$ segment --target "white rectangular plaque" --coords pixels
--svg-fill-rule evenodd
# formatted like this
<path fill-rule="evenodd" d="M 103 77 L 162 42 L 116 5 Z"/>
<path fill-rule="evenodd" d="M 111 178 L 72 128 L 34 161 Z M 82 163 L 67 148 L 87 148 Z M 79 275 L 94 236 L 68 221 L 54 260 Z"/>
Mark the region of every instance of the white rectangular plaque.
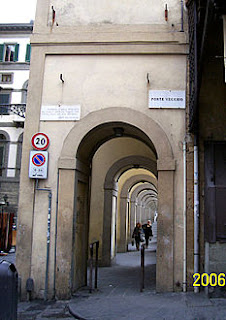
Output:
<path fill-rule="evenodd" d="M 175 108 L 184 109 L 186 105 L 186 99 L 185 90 L 177 90 L 179 91 L 173 90 L 149 90 L 149 108 Z"/>
<path fill-rule="evenodd" d="M 80 120 L 80 115 L 81 109 L 80 105 L 74 105 L 70 106 L 62 105 L 54 105 L 50 106 L 42 106 L 40 120 L 47 121 L 71 121 Z"/>

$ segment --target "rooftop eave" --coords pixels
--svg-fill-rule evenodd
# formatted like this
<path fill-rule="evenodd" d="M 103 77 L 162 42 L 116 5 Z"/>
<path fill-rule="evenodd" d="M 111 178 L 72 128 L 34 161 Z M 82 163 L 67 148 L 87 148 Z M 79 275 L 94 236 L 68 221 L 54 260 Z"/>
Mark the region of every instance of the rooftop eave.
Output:
<path fill-rule="evenodd" d="M 0 24 L 0 33 L 11 33 L 9 34 L 16 33 L 32 33 L 33 29 L 33 22 L 29 23 L 20 23 L 4 24 Z"/>

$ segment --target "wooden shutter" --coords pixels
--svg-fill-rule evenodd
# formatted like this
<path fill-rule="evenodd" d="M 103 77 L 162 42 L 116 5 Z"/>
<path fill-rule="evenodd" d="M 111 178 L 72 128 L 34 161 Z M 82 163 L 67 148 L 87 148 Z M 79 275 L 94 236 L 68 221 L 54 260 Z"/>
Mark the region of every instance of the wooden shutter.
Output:
<path fill-rule="evenodd" d="M 26 53 L 25 61 L 28 62 L 30 62 L 31 46 L 30 44 L 27 44 Z"/>
<path fill-rule="evenodd" d="M 19 44 L 16 44 L 15 47 L 15 52 L 13 61 L 16 62 L 18 61 L 18 56 L 19 48 Z"/>
<path fill-rule="evenodd" d="M 4 48 L 4 44 L 0 44 L 0 61 L 3 61 Z"/>

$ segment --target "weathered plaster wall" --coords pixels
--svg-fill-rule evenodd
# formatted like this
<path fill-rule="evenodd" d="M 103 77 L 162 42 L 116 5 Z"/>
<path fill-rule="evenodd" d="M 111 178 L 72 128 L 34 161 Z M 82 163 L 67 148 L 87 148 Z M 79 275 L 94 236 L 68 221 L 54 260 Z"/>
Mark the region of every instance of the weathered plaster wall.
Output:
<path fill-rule="evenodd" d="M 57 210 L 57 178 L 58 160 L 60 155 L 75 155 L 83 133 L 88 133 L 87 128 L 91 128 L 94 122 L 99 125 L 108 119 L 119 119 L 119 109 L 121 113 L 123 121 L 127 122 L 126 112 L 128 112 L 128 122 L 138 123 L 153 140 L 159 153 L 175 160 L 176 170 L 174 175 L 171 167 L 172 161 L 166 166 L 167 159 L 160 159 L 159 168 L 162 181 L 167 180 L 166 186 L 161 188 L 161 192 L 166 193 L 167 207 L 164 202 L 161 208 L 163 216 L 170 207 L 168 220 L 173 224 L 161 230 L 160 235 L 166 233 L 174 245 L 174 261 L 170 251 L 170 272 L 174 272 L 174 280 L 181 279 L 182 253 L 181 249 L 182 237 L 182 154 L 181 141 L 183 141 L 185 128 L 184 122 L 185 110 L 148 109 L 148 89 L 186 90 L 186 69 L 187 39 L 185 33 L 178 32 L 180 17 L 180 6 L 178 1 L 172 0 L 169 4 L 169 13 L 173 12 L 175 18 L 166 23 L 164 19 L 164 3 L 159 1 L 155 6 L 156 10 L 151 10 L 150 4 L 146 1 L 140 2 L 133 0 L 134 7 L 117 1 L 124 13 L 123 17 L 117 15 L 117 7 L 108 6 L 100 18 L 103 1 L 98 1 L 96 14 L 89 15 L 89 10 L 92 6 L 90 0 L 72 8 L 71 4 L 75 5 L 76 1 L 51 1 L 38 0 L 36 22 L 31 42 L 33 46 L 31 59 L 30 88 L 23 148 L 19 230 L 18 235 L 18 267 L 22 277 L 23 288 L 28 277 L 32 274 L 36 280 L 40 274 L 44 275 L 44 264 L 41 272 L 36 266 L 40 259 L 44 261 L 45 251 L 42 258 L 40 248 L 44 248 L 45 236 L 38 237 L 41 222 L 44 226 L 47 216 L 45 194 L 34 191 L 34 183 L 27 176 L 31 136 L 39 130 L 49 134 L 51 142 L 48 179 L 40 183 L 40 187 L 50 187 L 53 193 L 51 230 L 50 275 L 49 283 L 52 295 L 54 286 L 55 221 Z M 58 105 L 61 104 L 81 104 L 81 119 L 77 122 L 48 122 L 40 121 L 40 109 L 42 105 Z M 59 258 L 65 257 L 64 273 L 58 274 L 57 283 L 62 295 L 68 295 L 69 272 L 72 252 L 72 247 L 65 248 L 62 237 L 58 243 L 61 247 Z M 73 195 L 68 193 L 64 199 L 60 197 L 62 232 L 66 229 L 66 224 L 72 228 L 73 220 Z M 61 191 L 73 190 L 73 179 L 76 159 L 68 159 L 68 165 L 72 175 L 61 165 Z M 168 149 L 157 143 L 158 132 L 167 135 L 162 138 Z M 56 20 L 51 27 L 51 4 L 56 8 Z M 37 280 L 36 294 L 40 297 L 44 282 Z M 171 283 L 161 286 L 160 290 L 172 290 L 174 284 L 171 276 Z M 97 26 L 103 20 L 109 19 L 113 24 Z M 138 18 L 133 21 L 135 9 L 139 2 Z M 146 20 L 150 25 L 142 25 L 140 18 L 143 14 Z M 73 11 L 80 10 L 80 22 L 76 18 Z M 108 165 L 122 155 L 111 156 Z M 168 195 L 169 189 L 175 186 L 175 194 Z M 95 181 L 99 184 L 100 177 L 94 172 Z M 121 150 L 122 154 L 134 153 L 134 148 L 126 152 Z M 111 107 L 118 107 L 114 117 Z M 63 75 L 64 83 L 60 82 L 59 74 Z M 86 25 L 89 21 L 89 26 L 78 26 L 78 22 Z M 150 127 L 154 124 L 155 130 L 150 133 Z M 147 72 L 151 83 L 147 84 Z M 64 203 L 67 199 L 71 200 L 69 204 Z M 113 25 L 120 22 L 123 26 Z M 175 29 L 170 23 L 175 22 Z M 135 113 L 140 114 L 136 120 Z M 77 136 L 71 136 L 75 131 Z M 68 190 L 67 178 L 70 184 Z M 141 124 L 140 118 L 145 119 Z M 169 274 L 167 269 L 164 276 Z M 94 27 L 92 22 L 98 24 Z M 154 12 L 155 18 L 151 19 Z M 67 285 L 63 287 L 65 280 Z M 103 168 L 105 163 L 103 158 Z"/>
<path fill-rule="evenodd" d="M 52 0 L 49 6 L 49 23 L 51 23 L 52 18 L 50 6 L 52 4 L 56 12 L 56 21 L 59 26 L 66 26 L 86 24 L 153 24 L 161 24 L 165 22 L 165 1 L 161 0 L 157 1 L 153 0 L 130 0 L 129 4 L 126 0 L 107 1 L 105 0 L 98 0 L 94 2 L 91 0 L 80 1 L 76 0 L 72 1 Z M 171 0 L 167 1 L 169 13 L 169 19 L 168 23 L 177 25 L 180 24 L 181 13 L 180 12 L 180 2 L 175 0 Z"/>

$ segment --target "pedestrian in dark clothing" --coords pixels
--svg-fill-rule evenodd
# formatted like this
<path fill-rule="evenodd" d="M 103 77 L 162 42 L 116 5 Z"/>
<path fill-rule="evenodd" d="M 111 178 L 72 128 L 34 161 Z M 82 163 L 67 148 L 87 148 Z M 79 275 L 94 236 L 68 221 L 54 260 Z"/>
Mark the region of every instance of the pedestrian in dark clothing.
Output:
<path fill-rule="evenodd" d="M 142 225 L 143 230 L 145 235 L 146 247 L 147 248 L 149 243 L 149 239 L 152 235 L 152 229 L 151 222 L 149 219 L 146 224 Z"/>
<path fill-rule="evenodd" d="M 137 250 L 139 251 L 139 248 L 141 240 L 141 235 L 142 231 L 141 224 L 138 222 L 135 227 L 132 235 L 132 238 L 136 239 L 135 240 Z"/>

